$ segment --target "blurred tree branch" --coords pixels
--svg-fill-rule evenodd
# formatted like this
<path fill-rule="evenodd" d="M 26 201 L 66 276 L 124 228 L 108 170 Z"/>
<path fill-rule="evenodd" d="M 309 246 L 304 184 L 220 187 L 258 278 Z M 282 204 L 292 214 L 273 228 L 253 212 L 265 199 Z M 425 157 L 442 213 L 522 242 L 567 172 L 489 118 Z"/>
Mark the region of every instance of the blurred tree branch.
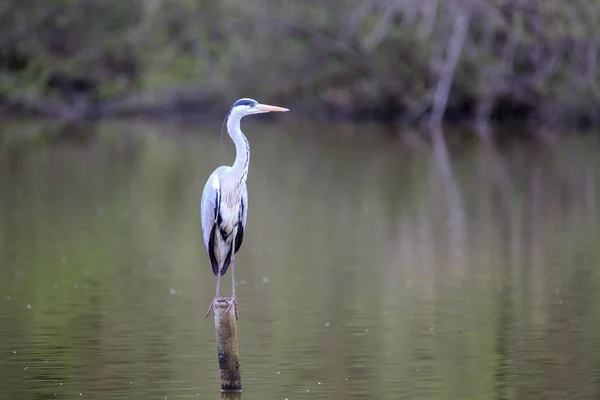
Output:
<path fill-rule="evenodd" d="M 482 121 L 515 117 L 530 120 L 562 115 L 565 120 L 600 123 L 600 116 L 594 105 L 599 99 L 597 57 L 600 41 L 600 2 L 593 0 L 492 0 L 332 0 L 327 2 L 256 0 L 250 9 L 243 0 L 212 2 L 205 0 L 97 0 L 25 1 L 7 0 L 0 4 L 0 101 L 9 102 L 32 98 L 51 99 L 69 108 L 71 99 L 85 97 L 90 104 L 106 102 L 126 104 L 128 99 L 175 99 L 184 87 L 194 88 L 198 100 L 219 92 L 223 96 L 247 95 L 276 98 L 332 110 L 344 110 L 344 115 L 372 115 L 410 120 L 428 118 L 436 124 L 454 114 Z M 84 86 L 92 89 L 74 95 L 68 91 Z M 65 85 L 48 85 L 52 79 Z"/>

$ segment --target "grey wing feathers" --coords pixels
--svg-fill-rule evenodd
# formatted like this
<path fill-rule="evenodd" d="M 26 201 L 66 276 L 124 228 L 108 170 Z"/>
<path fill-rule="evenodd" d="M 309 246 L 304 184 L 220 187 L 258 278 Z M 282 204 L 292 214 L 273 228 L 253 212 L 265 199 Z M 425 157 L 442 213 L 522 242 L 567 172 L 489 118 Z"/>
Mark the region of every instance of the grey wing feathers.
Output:
<path fill-rule="evenodd" d="M 248 198 L 246 185 L 244 181 L 242 190 L 241 219 L 238 223 L 238 230 L 235 239 L 235 243 L 228 244 L 223 241 L 224 249 L 226 255 L 219 255 L 224 258 L 220 269 L 218 258 L 215 249 L 215 240 L 223 236 L 220 225 L 221 223 L 219 206 L 221 202 L 221 184 L 219 176 L 223 174 L 221 168 L 227 167 L 218 167 L 209 178 L 204 188 L 202 196 L 200 209 L 204 243 L 207 250 L 213 271 L 216 276 L 221 269 L 221 275 L 224 275 L 228 268 L 232 252 L 236 252 L 240 249 L 244 236 L 247 217 Z M 233 249 L 226 247 L 233 245 Z"/>
<path fill-rule="evenodd" d="M 211 232 L 217 218 L 219 195 L 220 197 L 220 184 L 218 176 L 214 173 L 212 173 L 205 185 L 202 196 L 200 209 L 204 243 L 208 251 L 209 249 L 209 244 Z"/>
<path fill-rule="evenodd" d="M 211 264 L 212 269 L 214 274 L 217 275 L 219 270 L 219 265 L 217 257 L 215 253 L 215 245 L 214 241 L 216 237 L 215 233 L 217 228 L 217 221 L 219 213 L 220 195 L 221 197 L 220 187 L 220 183 L 217 172 L 216 170 L 209 178 L 205 186 L 202 197 L 200 210 L 201 214 L 201 220 L 203 232 L 203 238 Z"/>

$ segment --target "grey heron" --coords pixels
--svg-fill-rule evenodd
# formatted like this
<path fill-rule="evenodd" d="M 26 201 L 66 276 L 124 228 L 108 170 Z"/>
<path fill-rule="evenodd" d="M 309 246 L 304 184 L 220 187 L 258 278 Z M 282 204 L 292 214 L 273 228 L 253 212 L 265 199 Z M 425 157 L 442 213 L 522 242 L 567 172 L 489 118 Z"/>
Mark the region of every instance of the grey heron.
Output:
<path fill-rule="evenodd" d="M 242 98 L 232 105 L 224 121 L 221 133 L 222 138 L 225 123 L 229 135 L 235 144 L 236 152 L 236 157 L 232 166 L 220 166 L 211 174 L 206 183 L 202 195 L 200 208 L 204 242 L 214 274 L 217 276 L 216 293 L 205 316 L 208 316 L 219 296 L 220 279 L 231 265 L 232 289 L 232 295 L 226 313 L 237 302 L 235 291 L 235 273 L 234 258 L 241 246 L 244 236 L 246 225 L 248 206 L 248 199 L 246 182 L 249 168 L 250 150 L 249 142 L 240 129 L 240 120 L 247 115 L 271 112 L 284 112 L 289 110 L 285 108 L 262 104 L 252 99 Z"/>

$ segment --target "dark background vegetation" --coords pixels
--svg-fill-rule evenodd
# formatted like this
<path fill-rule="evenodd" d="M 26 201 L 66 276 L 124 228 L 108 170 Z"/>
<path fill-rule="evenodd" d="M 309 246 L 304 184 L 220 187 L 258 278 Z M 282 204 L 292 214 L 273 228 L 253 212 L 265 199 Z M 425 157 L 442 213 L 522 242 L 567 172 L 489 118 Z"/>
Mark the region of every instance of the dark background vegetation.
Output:
<path fill-rule="evenodd" d="M 75 118 L 140 114 L 162 115 L 175 113 L 201 116 L 222 115 L 223 105 L 245 95 L 272 103 L 282 103 L 311 118 L 373 119 L 410 121 L 475 120 L 482 122 L 516 120 L 545 124 L 591 125 L 600 123 L 597 57 L 600 41 L 600 1 L 596 0 L 326 0 L 283 1 L 277 0 L 101 0 L 5 0 L 0 3 L 0 113 L 20 113 Z"/>

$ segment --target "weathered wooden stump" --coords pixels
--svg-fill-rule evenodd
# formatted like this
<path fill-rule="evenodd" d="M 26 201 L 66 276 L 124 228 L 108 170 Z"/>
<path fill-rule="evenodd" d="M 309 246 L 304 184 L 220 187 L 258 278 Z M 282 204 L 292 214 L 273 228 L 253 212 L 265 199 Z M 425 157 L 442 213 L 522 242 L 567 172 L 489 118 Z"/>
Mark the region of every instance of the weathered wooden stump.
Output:
<path fill-rule="evenodd" d="M 237 330 L 237 304 L 234 304 L 228 312 L 226 311 L 230 303 L 228 298 L 220 298 L 215 301 L 214 308 L 214 317 L 217 340 L 218 359 L 220 372 L 221 386 L 221 392 L 242 392 L 240 369 L 239 352 Z"/>

